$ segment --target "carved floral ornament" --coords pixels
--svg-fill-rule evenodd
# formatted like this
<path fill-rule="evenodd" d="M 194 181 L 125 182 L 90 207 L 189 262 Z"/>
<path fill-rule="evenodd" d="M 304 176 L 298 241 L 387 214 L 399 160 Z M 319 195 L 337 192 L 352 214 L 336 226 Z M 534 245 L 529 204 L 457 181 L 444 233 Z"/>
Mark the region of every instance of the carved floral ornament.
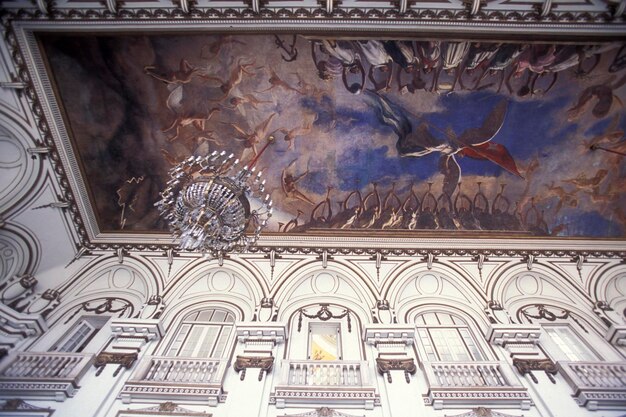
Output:
<path fill-rule="evenodd" d="M 134 309 L 133 305 L 130 301 L 116 297 L 100 297 L 102 298 L 97 298 L 86 301 L 80 304 L 73 314 L 71 314 L 65 322 L 66 324 L 81 311 L 100 315 L 101 314 L 110 313 L 115 314 L 119 313 L 117 317 L 128 317 L 132 316 Z"/>
<path fill-rule="evenodd" d="M 351 332 L 351 320 L 350 315 L 351 311 L 348 309 L 343 310 L 340 314 L 334 314 L 330 309 L 328 303 L 319 303 L 320 309 L 316 313 L 312 314 L 308 313 L 305 309 L 298 310 L 298 332 L 302 331 L 301 330 L 303 317 L 306 317 L 310 319 L 317 319 L 323 321 L 327 321 L 331 319 L 340 319 L 347 318 L 347 324 L 348 332 Z"/>
<path fill-rule="evenodd" d="M 544 371 L 552 383 L 556 383 L 556 382 L 553 376 L 557 374 L 558 368 L 556 364 L 549 359 L 529 359 L 513 358 L 513 364 L 520 374 L 523 375 L 529 374 L 534 383 L 538 383 L 537 379 L 531 371 Z"/>
<path fill-rule="evenodd" d="M 570 311 L 566 309 L 551 306 L 547 306 L 543 304 L 533 304 L 535 305 L 527 306 L 520 310 L 521 315 L 528 319 L 528 322 L 533 323 L 532 319 L 540 320 L 544 320 L 552 322 L 559 320 L 566 320 L 570 319 L 576 323 L 581 329 L 587 333 L 588 331 L 578 318 Z"/>
<path fill-rule="evenodd" d="M 133 410 L 120 411 L 117 415 L 118 417 L 135 416 L 166 416 L 195 417 L 210 417 L 213 415 L 205 412 L 193 411 L 182 407 L 175 403 L 170 401 L 168 401 L 155 406 Z"/>
<path fill-rule="evenodd" d="M 53 414 L 54 410 L 50 408 L 43 408 L 37 407 L 28 403 L 21 399 L 7 399 L 0 407 L 0 411 L 9 411 L 21 413 L 24 413 L 24 415 L 43 415 L 43 413 L 49 416 Z M 29 413 L 36 413 L 37 414 L 31 414 Z"/>
<path fill-rule="evenodd" d="M 405 379 L 407 383 L 410 383 L 410 379 L 409 375 L 412 375 L 416 373 L 417 368 L 413 359 L 414 358 L 391 359 L 378 357 L 380 358 L 376 358 L 376 363 L 378 372 L 383 376 L 387 373 L 387 379 L 389 383 L 392 383 L 391 370 L 399 370 L 404 371 Z"/>
<path fill-rule="evenodd" d="M 512 415 L 494 411 L 490 409 L 482 407 L 477 407 L 479 408 L 475 408 L 468 412 L 456 415 L 446 415 L 443 417 L 517 417 Z M 522 414 L 520 417 L 524 417 Z"/>
<path fill-rule="evenodd" d="M 117 376 L 122 368 L 129 369 L 133 366 L 138 357 L 138 353 L 136 352 L 129 353 L 113 352 L 103 352 L 97 355 L 95 360 L 94 365 L 97 369 L 96 376 L 99 376 L 107 364 L 119 364 L 118 368 L 114 372 L 113 376 Z"/>
<path fill-rule="evenodd" d="M 264 373 L 269 373 L 272 369 L 274 362 L 274 357 L 256 357 L 240 356 L 238 355 L 235 362 L 233 366 L 234 370 L 239 373 L 240 371 L 240 380 L 244 381 L 246 374 L 246 370 L 249 368 L 260 368 L 258 380 L 261 381 Z"/>
<path fill-rule="evenodd" d="M 312 411 L 303 413 L 295 414 L 285 414 L 281 417 L 360 417 L 354 415 L 346 414 L 327 407 L 322 407 Z"/>

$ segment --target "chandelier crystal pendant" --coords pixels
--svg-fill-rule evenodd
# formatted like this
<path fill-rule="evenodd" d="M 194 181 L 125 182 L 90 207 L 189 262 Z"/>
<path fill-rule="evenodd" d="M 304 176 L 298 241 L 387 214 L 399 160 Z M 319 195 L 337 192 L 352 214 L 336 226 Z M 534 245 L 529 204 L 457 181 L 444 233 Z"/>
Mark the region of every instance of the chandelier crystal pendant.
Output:
<path fill-rule="evenodd" d="M 267 224 L 272 214 L 272 202 L 269 194 L 264 194 L 265 180 L 261 181 L 261 172 L 255 173 L 254 165 L 262 153 L 272 141 L 271 137 L 267 143 L 250 164 L 240 167 L 239 159 L 234 159 L 234 155 L 225 156 L 225 152 L 214 152 L 204 157 L 190 157 L 177 165 L 169 171 L 170 179 L 165 190 L 161 194 L 161 200 L 154 204 L 163 218 L 167 221 L 174 236 L 180 238 L 180 249 L 207 253 L 220 254 L 233 251 L 243 251 L 258 240 L 261 231 Z"/>

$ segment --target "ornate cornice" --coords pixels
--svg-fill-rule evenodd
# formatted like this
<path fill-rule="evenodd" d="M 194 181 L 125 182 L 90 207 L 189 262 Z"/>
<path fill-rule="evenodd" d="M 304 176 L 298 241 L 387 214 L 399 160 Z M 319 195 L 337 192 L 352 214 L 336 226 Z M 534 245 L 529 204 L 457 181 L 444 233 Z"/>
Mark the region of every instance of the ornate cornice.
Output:
<path fill-rule="evenodd" d="M 117 8 L 71 8 L 57 7 L 52 3 L 44 11 L 32 6 L 5 10 L 5 14 L 9 19 L 32 20 L 102 20 L 111 21 L 154 20 L 201 21 L 218 22 L 255 23 L 271 21 L 286 22 L 296 21 L 301 23 L 314 22 L 316 26 L 332 22 L 350 22 L 351 26 L 367 25 L 384 27 L 420 23 L 426 26 L 445 26 L 453 30 L 460 27 L 492 27 L 498 24 L 513 27 L 520 24 L 556 29 L 555 23 L 584 27 L 594 23 L 617 24 L 623 22 L 623 10 L 608 3 L 601 6 L 581 7 L 568 9 L 566 4 L 555 7 L 536 7 L 531 3 L 524 4 L 520 3 L 512 7 L 482 7 L 479 1 L 466 6 L 462 3 L 458 5 L 443 5 L 431 3 L 408 2 L 390 2 L 389 7 L 344 7 L 340 4 L 321 5 L 311 2 L 303 2 L 303 7 L 285 7 L 275 6 L 271 2 L 262 2 L 252 0 L 250 5 L 235 6 L 226 8 L 204 7 L 197 7 L 191 2 L 186 1 L 168 5 L 164 3 L 155 8 L 144 8 L 133 2 L 116 3 Z"/>

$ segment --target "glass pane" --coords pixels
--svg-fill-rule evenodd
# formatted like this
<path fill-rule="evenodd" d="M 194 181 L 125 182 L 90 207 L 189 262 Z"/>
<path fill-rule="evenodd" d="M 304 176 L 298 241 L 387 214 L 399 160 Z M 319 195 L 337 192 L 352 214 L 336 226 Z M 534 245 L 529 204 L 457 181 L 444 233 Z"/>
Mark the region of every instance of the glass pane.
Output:
<path fill-rule="evenodd" d="M 597 357 L 571 329 L 569 326 L 546 326 L 545 328 L 546 332 L 568 359 L 572 361 L 580 361 L 597 360 Z"/>
<path fill-rule="evenodd" d="M 216 322 L 224 322 L 226 317 L 227 313 L 221 310 L 215 310 L 215 312 L 211 320 L 211 321 Z"/>
<path fill-rule="evenodd" d="M 440 324 L 445 325 L 450 325 L 454 324 L 454 323 L 450 314 L 442 313 L 437 313 L 437 317 L 439 321 Z"/>
<path fill-rule="evenodd" d="M 466 347 L 457 330 L 455 329 L 429 329 L 436 350 L 439 356 L 441 361 L 469 361 L 470 357 Z"/>
<path fill-rule="evenodd" d="M 469 332 L 467 328 L 460 328 L 459 331 L 467 347 L 472 355 L 474 360 L 483 360 L 482 355 L 479 350 Z"/>
<path fill-rule="evenodd" d="M 199 344 L 195 349 L 193 355 L 195 357 L 200 357 L 204 358 L 211 357 L 212 352 L 221 326 L 215 325 L 203 325 L 200 327 L 204 328 L 204 333 Z"/>
<path fill-rule="evenodd" d="M 340 358 L 339 345 L 339 334 L 337 326 L 311 326 L 310 331 L 310 359 L 315 360 L 337 360 Z"/>
<path fill-rule="evenodd" d="M 214 351 L 212 357 L 219 358 L 217 357 L 222 357 L 226 346 L 226 344 L 229 338 L 232 327 L 230 326 L 222 326 L 222 329 L 217 340 Z"/>
<path fill-rule="evenodd" d="M 201 321 L 205 322 L 213 320 L 212 319 L 213 314 L 215 310 L 211 309 L 207 309 L 200 312 L 196 320 L 197 321 Z"/>
<path fill-rule="evenodd" d="M 96 329 L 84 320 L 82 320 L 70 331 L 70 335 L 59 347 L 53 350 L 64 352 L 78 352 L 82 351 L 91 338 L 95 335 Z"/>
<path fill-rule="evenodd" d="M 168 349 L 167 355 L 172 356 L 176 356 L 186 337 L 191 327 L 189 324 L 183 324 L 180 329 L 178 333 L 170 346 L 169 351 Z"/>
<path fill-rule="evenodd" d="M 189 357 L 193 356 L 193 354 L 204 332 L 203 326 L 194 325 L 190 333 L 189 332 L 189 337 L 185 341 L 184 346 L 180 350 L 180 352 L 178 356 Z"/>
<path fill-rule="evenodd" d="M 419 338 L 425 353 L 428 361 L 436 361 L 437 357 L 432 345 L 430 338 L 427 333 L 425 329 L 418 329 Z"/>

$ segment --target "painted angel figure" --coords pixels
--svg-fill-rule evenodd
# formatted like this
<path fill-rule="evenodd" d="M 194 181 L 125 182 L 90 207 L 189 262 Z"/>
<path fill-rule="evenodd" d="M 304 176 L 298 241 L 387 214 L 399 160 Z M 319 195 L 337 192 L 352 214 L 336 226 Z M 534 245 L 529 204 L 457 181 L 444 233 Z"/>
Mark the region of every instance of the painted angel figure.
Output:
<path fill-rule="evenodd" d="M 491 161 L 511 173 L 522 178 L 519 172 L 514 159 L 504 145 L 492 142 L 500 130 L 504 122 L 508 103 L 503 99 L 493 108 L 480 127 L 466 129 L 460 134 L 450 131 L 446 133 L 444 138 L 434 136 L 430 130 L 431 126 L 427 122 L 421 121 L 415 128 L 404 109 L 392 103 L 378 93 L 368 91 L 369 96 L 373 98 L 380 121 L 384 124 L 390 126 L 398 137 L 396 147 L 400 157 L 421 157 L 436 152 L 440 152 L 439 168 L 444 177 L 443 190 L 448 196 L 452 196 L 461 178 L 461 169 L 457 160 L 457 155 L 465 156 L 475 159 Z"/>

